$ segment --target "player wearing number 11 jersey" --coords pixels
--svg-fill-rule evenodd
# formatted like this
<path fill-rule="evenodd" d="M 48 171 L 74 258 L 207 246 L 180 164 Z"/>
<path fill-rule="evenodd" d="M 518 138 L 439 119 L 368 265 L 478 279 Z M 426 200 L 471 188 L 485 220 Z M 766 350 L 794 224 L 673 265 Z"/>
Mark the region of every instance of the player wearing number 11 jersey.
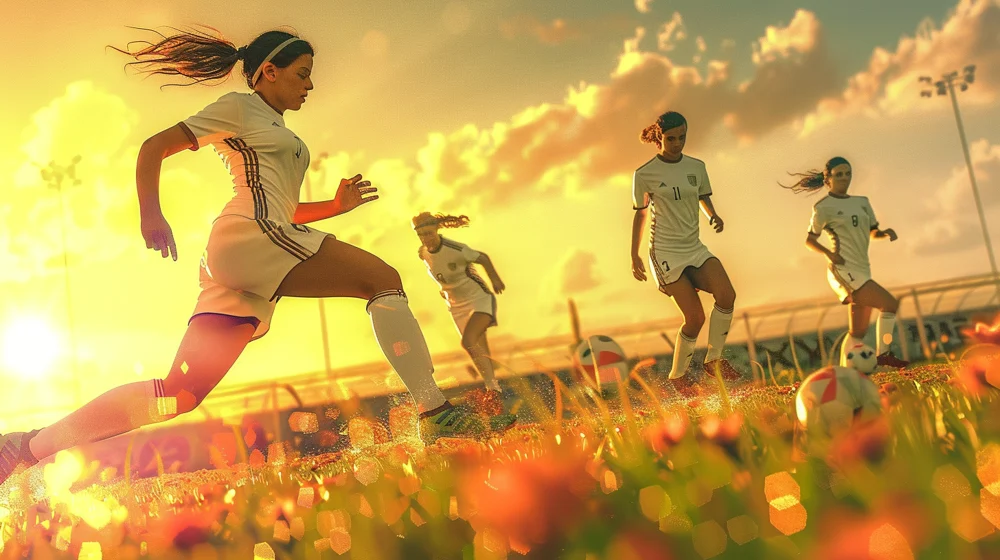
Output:
<path fill-rule="evenodd" d="M 727 274 L 718 258 L 712 255 L 699 238 L 699 215 L 703 210 L 717 233 L 723 230 L 723 222 L 711 202 L 712 189 L 704 162 L 681 153 L 686 141 L 687 121 L 677 112 L 667 112 L 642 131 L 641 142 L 657 145 L 660 152 L 634 172 L 632 194 L 634 215 L 631 250 L 633 275 L 638 281 L 646 280 L 643 260 L 639 255 L 640 239 L 648 207 L 652 207 L 651 239 L 649 249 L 649 264 L 660 291 L 672 298 L 684 317 L 684 323 L 677 333 L 670 379 L 674 380 L 674 386 L 683 393 L 691 393 L 690 377 L 681 382 L 691 361 L 697 337 L 705 321 L 705 314 L 697 292 L 701 290 L 712 294 L 716 300 L 709 327 L 708 350 L 705 361 L 705 370 L 714 375 L 716 364 L 726 378 L 735 379 L 741 377 L 721 355 L 732 319 L 735 293 Z"/>

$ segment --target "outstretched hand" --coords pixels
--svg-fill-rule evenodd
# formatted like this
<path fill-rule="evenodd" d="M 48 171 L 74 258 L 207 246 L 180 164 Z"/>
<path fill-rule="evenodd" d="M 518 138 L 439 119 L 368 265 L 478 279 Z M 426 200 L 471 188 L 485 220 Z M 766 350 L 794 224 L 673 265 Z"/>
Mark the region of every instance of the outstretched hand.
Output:
<path fill-rule="evenodd" d="M 342 179 L 338 188 L 336 195 L 333 199 L 340 211 L 340 214 L 348 212 L 356 208 L 361 205 L 378 199 L 377 188 L 371 186 L 371 182 L 366 180 L 362 180 L 362 175 L 358 174 L 349 179 Z"/>
<path fill-rule="evenodd" d="M 146 244 L 146 248 L 161 252 L 162 257 L 167 258 L 169 254 L 175 262 L 177 259 L 177 250 L 175 241 L 172 235 L 172 230 L 162 214 L 158 214 L 153 216 L 141 216 L 141 232 Z"/>

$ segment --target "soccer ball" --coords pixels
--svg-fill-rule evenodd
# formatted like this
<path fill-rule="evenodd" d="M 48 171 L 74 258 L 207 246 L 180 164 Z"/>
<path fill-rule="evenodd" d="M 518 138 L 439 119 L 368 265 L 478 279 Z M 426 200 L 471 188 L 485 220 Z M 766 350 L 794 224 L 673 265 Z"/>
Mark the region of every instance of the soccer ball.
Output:
<path fill-rule="evenodd" d="M 808 376 L 797 391 L 795 402 L 797 419 L 800 427 L 810 436 L 823 440 L 827 440 L 845 432 L 857 423 L 863 423 L 876 419 L 881 413 L 882 408 L 879 390 L 864 374 L 853 368 L 838 366 L 829 366 Z"/>
<path fill-rule="evenodd" d="M 874 371 L 877 365 L 877 358 L 875 350 L 863 343 L 857 343 L 845 349 L 843 356 L 843 362 L 841 365 L 845 367 L 851 367 L 863 373 L 870 374 Z"/>
<path fill-rule="evenodd" d="M 614 340 L 607 336 L 601 335 L 595 335 L 581 341 L 575 350 L 574 355 L 574 365 L 583 370 L 591 383 L 595 382 L 595 368 L 597 372 L 596 381 L 597 386 L 616 385 L 618 380 L 627 380 L 627 366 L 623 350 Z"/>

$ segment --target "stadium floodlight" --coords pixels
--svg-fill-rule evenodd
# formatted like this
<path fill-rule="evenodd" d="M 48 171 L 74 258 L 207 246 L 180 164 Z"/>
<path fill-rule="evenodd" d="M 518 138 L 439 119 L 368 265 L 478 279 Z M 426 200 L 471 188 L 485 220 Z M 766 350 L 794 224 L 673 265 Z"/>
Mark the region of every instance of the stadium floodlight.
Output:
<path fill-rule="evenodd" d="M 941 79 L 933 83 L 939 95 L 949 94 L 952 103 L 971 186 L 978 213 L 993 278 L 997 285 L 997 296 L 1000 297 L 1000 279 L 985 216 L 973 167 L 955 91 L 956 81 L 960 91 L 965 92 L 974 81 L 976 65 L 967 65 L 962 69 L 963 75 L 960 79 L 958 71 L 953 71 L 942 75 Z M 921 76 L 917 79 L 920 83 L 929 84 L 934 80 L 927 76 Z M 931 90 L 921 90 L 920 97 L 933 97 Z"/>

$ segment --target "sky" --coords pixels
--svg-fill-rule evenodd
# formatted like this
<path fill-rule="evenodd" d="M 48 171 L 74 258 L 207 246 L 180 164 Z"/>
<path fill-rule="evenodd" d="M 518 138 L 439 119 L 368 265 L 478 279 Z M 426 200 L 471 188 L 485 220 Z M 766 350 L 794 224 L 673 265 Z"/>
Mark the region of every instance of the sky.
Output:
<path fill-rule="evenodd" d="M 433 354 L 460 350 L 460 339 L 435 284 L 416 255 L 419 243 L 408 221 L 421 210 L 469 215 L 471 226 L 444 234 L 489 254 L 508 288 L 499 298 L 499 326 L 489 332 L 493 342 L 569 333 L 566 298 L 574 298 L 589 329 L 677 316 L 676 307 L 649 282 L 637 283 L 630 271 L 631 174 L 656 152 L 638 141 L 640 131 L 666 109 L 680 111 L 690 121 L 686 153 L 705 161 L 726 231 L 716 235 L 703 219 L 700 237 L 730 272 L 739 308 L 800 298 L 835 297 L 825 281 L 825 262 L 802 244 L 815 199 L 778 188 L 788 172 L 820 167 L 833 155 L 846 156 L 855 168 L 851 193 L 868 196 L 882 226 L 896 229 L 898 242 L 873 242 L 870 252 L 875 279 L 887 287 L 988 272 L 987 258 L 951 105 L 946 97 L 923 98 L 917 78 L 977 65 L 976 82 L 958 98 L 988 221 L 1000 224 L 1000 0 L 865 0 L 746 3 L 741 0 L 631 1 L 428 0 L 423 2 L 303 0 L 286 12 L 272 2 L 210 3 L 185 0 L 158 4 L 109 0 L 99 3 L 13 0 L 1 4 L 0 58 L 10 75 L 0 111 L 0 329 L 6 358 L 35 347 L 39 365 L 32 374 L 0 359 L 6 387 L 0 406 L 63 406 L 72 383 L 86 399 L 121 383 L 165 376 L 196 300 L 198 265 L 213 219 L 232 194 L 227 173 L 211 149 L 182 153 L 163 162 L 161 202 L 178 244 L 179 260 L 173 263 L 146 249 L 140 234 L 134 180 L 136 155 L 143 140 L 193 114 L 228 91 L 248 91 L 238 77 L 216 86 L 162 87 L 169 80 L 123 69 L 126 57 L 105 47 L 152 37 L 135 27 L 210 25 L 240 46 L 268 28 L 289 28 L 314 44 L 314 90 L 300 112 L 285 114 L 286 124 L 308 144 L 317 168 L 308 176 L 315 200 L 331 198 L 340 179 L 360 172 L 379 189 L 380 201 L 314 225 L 381 257 L 397 269 Z M 287 298 L 280 302 L 269 335 L 249 346 L 223 384 L 247 383 L 324 368 L 317 302 Z M 382 360 L 361 300 L 329 300 L 326 306 L 334 368 Z M 67 165 L 76 155 L 75 178 L 62 184 L 63 199 L 39 172 L 48 164 Z"/>

